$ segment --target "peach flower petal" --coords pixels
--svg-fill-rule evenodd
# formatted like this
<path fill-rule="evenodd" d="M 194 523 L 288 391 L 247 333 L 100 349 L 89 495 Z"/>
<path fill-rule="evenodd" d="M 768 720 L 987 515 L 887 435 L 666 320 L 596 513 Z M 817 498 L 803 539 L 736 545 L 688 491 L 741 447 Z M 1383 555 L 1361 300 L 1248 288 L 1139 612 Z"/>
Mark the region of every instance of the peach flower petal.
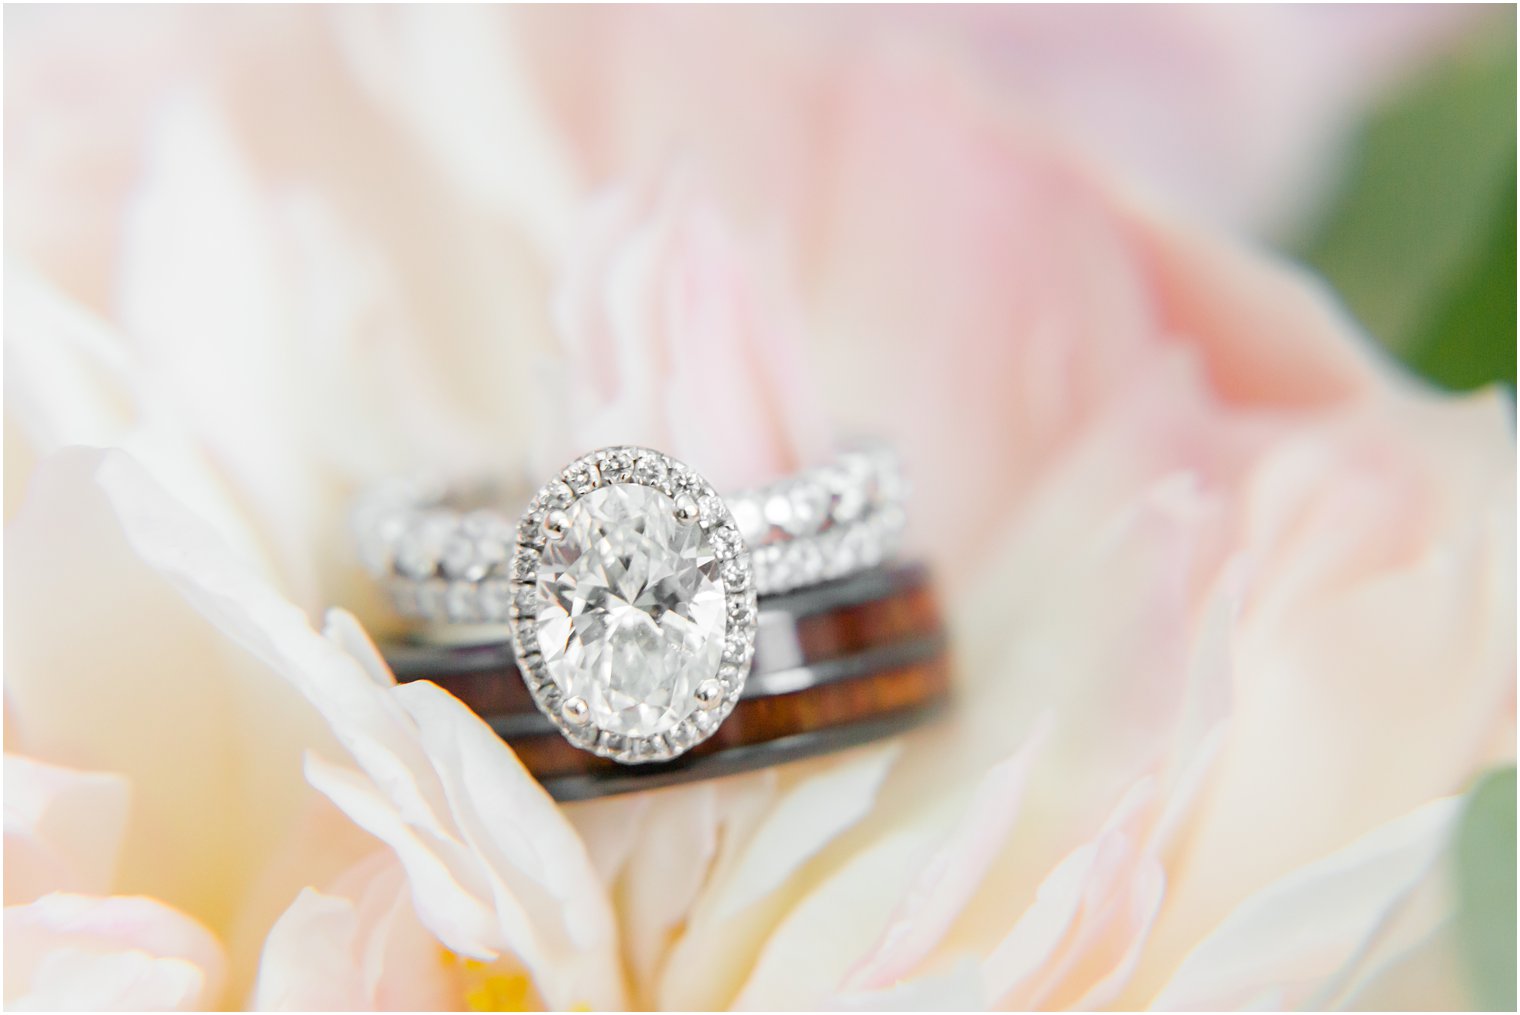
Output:
<path fill-rule="evenodd" d="M 307 760 L 308 779 L 359 824 L 393 848 L 407 872 L 419 918 L 448 948 L 464 957 L 489 962 L 505 949 L 516 955 L 550 1004 L 615 1004 L 621 990 L 613 948 L 614 930 L 604 891 L 573 828 L 492 731 L 458 701 L 426 682 L 387 690 L 370 683 L 370 693 L 402 707 L 406 721 L 398 753 L 364 736 L 362 725 L 335 715 L 334 722 L 355 727 L 355 741 L 374 745 L 355 753 L 364 775 L 312 757 Z M 603 971 L 594 977 L 584 974 L 587 968 Z"/>
<path fill-rule="evenodd" d="M 699 1008 L 725 1005 L 738 989 L 757 948 L 788 909 L 801 901 L 811 863 L 873 810 L 881 783 L 898 755 L 896 745 L 889 744 L 802 766 L 800 777 L 773 787 L 759 782 L 730 803 L 719 852 L 701 896 L 694 903 L 684 932 L 667 959 L 655 996 L 661 1008 Z"/>
<path fill-rule="evenodd" d="M 113 882 L 128 814 L 131 784 L 115 773 L 83 771 L 46 764 L 15 754 L 4 755 L 5 905 L 27 903 L 51 891 L 96 895 L 108 892 Z"/>
<path fill-rule="evenodd" d="M 447 180 L 468 195 L 473 205 L 530 235 L 546 257 L 562 249 L 583 175 L 563 147 L 562 137 L 536 94 L 525 49 L 530 43 L 509 30 L 506 11 L 487 8 L 397 8 L 391 10 L 356 8 L 327 12 L 342 54 L 365 89 L 411 133 L 418 149 L 437 162 Z"/>
<path fill-rule="evenodd" d="M 848 991 L 882 990 L 903 979 L 940 943 L 1004 846 L 1020 814 L 1022 798 L 1028 776 L 1050 723 L 1044 722 L 1019 751 L 990 768 L 983 777 L 961 823 L 923 865 L 882 934 L 881 938 L 849 975 L 845 983 Z"/>
<path fill-rule="evenodd" d="M 628 974 L 633 985 L 649 985 L 655 983 L 675 941 L 680 937 L 711 875 L 722 829 L 718 784 L 707 783 L 639 796 L 647 806 L 641 823 L 620 833 L 629 840 L 629 856 L 619 878 L 620 939 L 628 962 Z"/>
<path fill-rule="evenodd" d="M 1248 894 L 1431 798 L 1458 790 L 1485 753 L 1495 730 L 1512 727 L 1514 579 L 1513 445 L 1498 423 L 1500 405 L 1486 397 L 1432 404 L 1391 394 L 1296 439 L 1284 438 L 1264 457 L 1245 488 L 1246 551 L 1259 563 L 1233 640 L 1235 706 L 1228 738 L 1185 839 L 1170 897 L 1142 969 L 1143 983 L 1157 990 L 1162 972 Z"/>
<path fill-rule="evenodd" d="M 404 872 L 392 853 L 381 851 L 355 865 L 335 882 L 330 893 L 305 888 L 270 931 L 261 958 L 259 979 L 249 1007 L 255 1010 L 444 1010 L 459 1007 L 462 982 L 455 969 L 458 959 L 448 954 L 417 918 Z"/>
<path fill-rule="evenodd" d="M 132 784 L 132 818 L 127 824 L 113 891 L 148 893 L 222 931 L 230 927 L 245 892 L 313 796 L 299 779 L 301 751 L 333 742 L 319 716 L 248 639 L 242 622 L 220 609 L 218 580 L 245 567 L 207 525 L 170 500 L 129 456 L 119 451 L 68 449 L 43 458 L 7 535 L 6 580 L 30 593 L 6 598 L 6 691 L 8 720 L 16 732 L 17 747 L 50 764 L 115 772 Z M 305 625 L 297 609 L 269 594 L 295 623 Z"/>
<path fill-rule="evenodd" d="M 1276 1008 L 1317 1007 L 1314 989 L 1351 960 L 1376 927 L 1444 854 L 1460 807 L 1457 799 L 1438 800 L 1367 834 L 1344 849 L 1296 871 L 1245 900 L 1215 930 L 1196 945 L 1151 1005 L 1161 1010 L 1235 1008 L 1269 997 Z"/>
<path fill-rule="evenodd" d="M 218 1006 L 225 975 L 226 960 L 219 943 L 200 923 L 158 901 L 147 898 L 50 894 L 24 906 L 8 906 L 5 910 L 5 1005 L 13 1010 L 193 1010 Z"/>
<path fill-rule="evenodd" d="M 248 1008 L 257 1011 L 355 1011 L 369 1008 L 362 970 L 357 960 L 359 932 L 357 910 L 351 900 L 329 896 L 307 887 L 271 928 L 262 953 L 260 974 L 255 994 Z"/>

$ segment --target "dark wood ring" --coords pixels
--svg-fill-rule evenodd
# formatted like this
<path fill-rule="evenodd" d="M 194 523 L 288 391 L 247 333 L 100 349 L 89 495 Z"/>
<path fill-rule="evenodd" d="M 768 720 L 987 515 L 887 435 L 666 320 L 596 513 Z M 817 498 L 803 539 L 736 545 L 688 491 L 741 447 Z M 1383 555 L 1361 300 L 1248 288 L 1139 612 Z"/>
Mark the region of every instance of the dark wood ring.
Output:
<path fill-rule="evenodd" d="M 552 795 L 561 800 L 585 799 L 736 773 L 842 749 L 910 729 L 939 715 L 949 699 L 950 665 L 941 616 L 926 572 L 920 567 L 879 570 L 856 579 L 764 601 L 754 667 L 743 697 L 712 737 L 673 761 L 627 766 L 585 752 L 563 739 L 535 707 L 504 644 L 459 647 L 407 643 L 388 646 L 384 652 L 399 681 L 431 679 L 458 697 L 489 722 Z"/>
<path fill-rule="evenodd" d="M 618 794 L 728 775 L 842 750 L 915 728 L 943 714 L 950 697 L 950 662 L 948 652 L 942 651 L 929 660 L 782 695 L 741 700 L 714 735 L 673 761 L 631 766 L 594 756 L 575 747 L 556 733 L 507 738 L 519 758 L 557 800 L 575 800 Z"/>
<path fill-rule="evenodd" d="M 915 639 L 939 637 L 943 626 L 926 568 L 911 566 L 879 571 L 805 592 L 763 599 L 749 695 L 765 694 L 774 674 L 798 671 L 877 647 Z M 385 645 L 383 652 L 398 681 L 431 679 L 485 717 L 539 714 L 519 674 L 508 642 L 461 646 L 408 643 Z"/>

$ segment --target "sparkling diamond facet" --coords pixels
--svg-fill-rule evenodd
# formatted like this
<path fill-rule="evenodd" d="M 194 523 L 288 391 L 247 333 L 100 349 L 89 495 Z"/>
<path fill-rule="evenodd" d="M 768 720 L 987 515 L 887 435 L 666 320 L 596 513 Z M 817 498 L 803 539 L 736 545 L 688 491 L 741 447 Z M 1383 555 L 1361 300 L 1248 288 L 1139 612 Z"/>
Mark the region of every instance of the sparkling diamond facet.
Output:
<path fill-rule="evenodd" d="M 633 483 L 617 483 L 588 491 L 567 508 L 568 524 L 563 535 L 546 541 L 536 574 L 536 637 L 548 674 L 566 698 L 577 697 L 586 703 L 590 723 L 602 730 L 639 738 L 670 730 L 700 707 L 696 688 L 719 671 L 728 627 L 718 551 L 699 522 L 679 522 L 676 501 L 658 489 Z"/>

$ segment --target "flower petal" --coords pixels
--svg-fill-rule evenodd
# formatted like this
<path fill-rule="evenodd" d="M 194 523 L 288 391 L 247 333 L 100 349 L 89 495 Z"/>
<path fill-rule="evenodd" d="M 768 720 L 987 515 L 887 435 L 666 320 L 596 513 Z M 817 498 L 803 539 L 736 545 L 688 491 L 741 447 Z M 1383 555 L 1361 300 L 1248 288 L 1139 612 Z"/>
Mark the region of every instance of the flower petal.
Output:
<path fill-rule="evenodd" d="M 326 895 L 306 887 L 270 930 L 262 952 L 258 982 L 250 1007 L 257 1011 L 358 1011 L 372 1007 L 356 955 L 359 930 L 356 907 L 349 899 Z"/>
<path fill-rule="evenodd" d="M 1270 994 L 1279 1007 L 1294 1007 L 1311 1002 L 1313 990 L 1350 959 L 1399 898 L 1416 885 L 1446 848 L 1460 807 L 1457 799 L 1438 800 L 1371 832 L 1343 850 L 1292 873 L 1247 899 L 1194 948 L 1152 1004 L 1161 1009 L 1233 1008 Z"/>
<path fill-rule="evenodd" d="M 1028 773 L 1050 724 L 1045 721 L 1022 748 L 984 774 L 959 826 L 925 864 L 884 931 L 879 942 L 849 976 L 849 990 L 881 990 L 906 978 L 943 938 L 1003 848 L 1018 817 Z"/>
<path fill-rule="evenodd" d="M 128 814 L 130 787 L 127 779 L 113 773 L 89 772 L 49 765 L 9 753 L 4 758 L 5 904 L 27 903 L 51 891 L 104 895 L 111 890 Z"/>
<path fill-rule="evenodd" d="M 116 891 L 148 893 L 226 933 L 241 922 L 245 893 L 263 874 L 278 844 L 302 820 L 315 796 L 300 776 L 300 753 L 313 746 L 337 749 L 322 718 L 282 674 L 308 679 L 326 664 L 301 647 L 320 640 L 298 609 L 283 600 L 200 519 L 169 497 L 130 456 L 118 451 L 67 449 L 42 459 L 20 511 L 7 531 L 6 580 L 29 594 L 5 599 L 7 713 L 20 749 L 49 763 L 118 773 L 133 785 L 132 814 L 122 844 Z M 254 953 L 235 954 L 234 977 L 251 976 Z"/>
<path fill-rule="evenodd" d="M 5 908 L 5 1002 L 7 1008 L 65 1010 L 191 1010 L 218 1006 L 227 969 L 221 945 L 200 923 L 158 901 L 140 897 L 111 897 L 53 894 L 23 906 Z"/>
<path fill-rule="evenodd" d="M 891 743 L 800 767 L 800 777 L 773 790 L 764 780 L 745 783 L 746 794 L 731 794 L 729 820 L 721 835 L 722 847 L 705 891 L 694 906 L 683 935 L 666 962 L 656 999 L 662 1008 L 711 1008 L 725 1004 L 748 974 L 753 953 L 808 884 L 810 863 L 877 805 L 876 794 L 901 748 Z"/>
<path fill-rule="evenodd" d="M 551 1006 L 587 1004 L 597 1008 L 615 1006 L 621 994 L 621 978 L 617 967 L 615 926 L 608 898 L 578 835 L 556 805 L 491 728 L 454 697 L 427 681 L 398 686 L 393 693 L 417 723 L 421 743 L 436 767 L 464 841 L 500 884 L 493 896 L 504 920 L 520 906 L 526 940 L 504 925 L 507 935 Z"/>

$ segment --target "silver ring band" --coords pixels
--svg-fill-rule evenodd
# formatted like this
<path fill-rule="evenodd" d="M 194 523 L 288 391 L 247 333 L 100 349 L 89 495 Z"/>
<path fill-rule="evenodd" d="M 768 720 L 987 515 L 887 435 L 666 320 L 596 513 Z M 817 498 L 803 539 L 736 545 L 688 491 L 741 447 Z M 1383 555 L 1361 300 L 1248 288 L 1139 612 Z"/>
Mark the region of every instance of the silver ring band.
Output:
<path fill-rule="evenodd" d="M 353 526 L 364 567 L 381 583 L 396 609 L 404 616 L 458 624 L 498 624 L 510 621 L 512 550 L 518 539 L 518 511 L 529 498 L 527 490 L 509 491 L 486 484 L 456 484 L 420 475 L 384 481 L 363 492 L 354 509 Z M 894 554 L 904 526 L 906 489 L 897 455 L 883 446 L 847 450 L 830 462 L 758 488 L 723 497 L 742 537 L 750 548 L 754 590 L 761 595 L 777 594 L 844 577 L 878 566 Z"/>

